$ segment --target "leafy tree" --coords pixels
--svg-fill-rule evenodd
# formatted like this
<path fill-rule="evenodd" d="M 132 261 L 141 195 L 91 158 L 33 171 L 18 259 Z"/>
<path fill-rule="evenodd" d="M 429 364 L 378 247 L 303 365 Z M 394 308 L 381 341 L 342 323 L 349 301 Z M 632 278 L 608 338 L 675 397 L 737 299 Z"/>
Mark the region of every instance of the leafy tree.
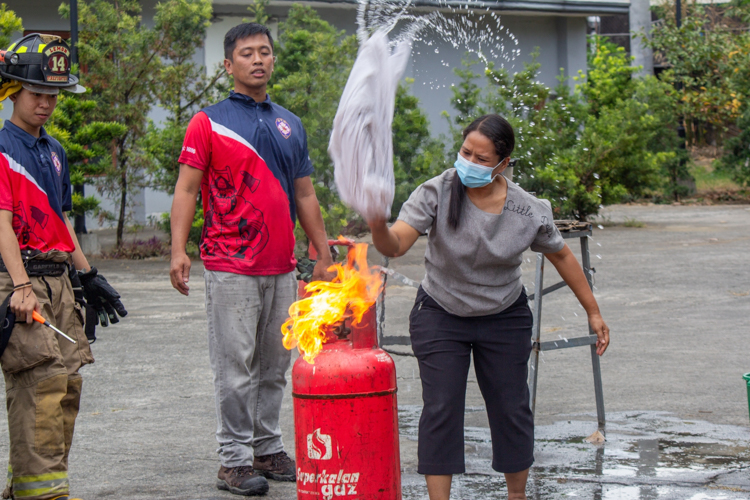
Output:
<path fill-rule="evenodd" d="M 729 95 L 732 99 L 731 104 L 733 108 L 737 108 L 738 117 L 730 129 L 729 138 L 724 142 L 723 155 L 717 163 L 718 170 L 729 173 L 736 182 L 743 186 L 750 185 L 750 118 L 750 52 L 750 37 L 746 29 L 733 32 L 734 49 L 725 55 L 732 65 L 728 68 L 730 86 Z M 730 2 L 727 15 L 740 20 L 745 28 L 750 24 L 750 3 L 745 0 Z"/>
<path fill-rule="evenodd" d="M 590 104 L 590 111 L 598 115 L 606 109 L 617 105 L 618 100 L 632 92 L 633 81 L 632 76 L 639 68 L 632 66 L 632 58 L 627 56 L 623 47 L 617 46 L 598 36 L 590 38 L 595 50 L 588 52 L 587 63 L 587 73 L 574 77 L 574 80 L 582 82 L 580 89 L 582 94 Z"/>
<path fill-rule="evenodd" d="M 680 95 L 677 103 L 679 115 L 684 116 L 688 145 L 700 145 L 710 143 L 721 144 L 729 126 L 737 120 L 742 112 L 741 106 L 744 98 L 748 95 L 748 87 L 741 84 L 740 72 L 746 72 L 747 57 L 742 57 L 750 48 L 750 36 L 742 25 L 742 19 L 750 15 L 750 4 L 741 1 L 723 5 L 704 6 L 697 4 L 687 4 L 681 27 L 677 27 L 673 17 L 662 10 L 663 22 L 653 29 L 650 44 L 655 52 L 661 55 L 670 68 L 662 73 L 662 79 L 675 86 Z"/>
<path fill-rule="evenodd" d="M 647 193 L 650 188 L 659 188 L 666 197 L 677 200 L 689 192 L 680 182 L 691 178 L 687 166 L 688 155 L 676 133 L 679 104 L 679 95 L 669 83 L 650 77 L 635 79 L 630 76 L 638 69 L 632 66 L 632 58 L 628 57 L 622 47 L 618 47 L 599 37 L 594 37 L 595 50 L 590 54 L 588 72 L 578 88 L 600 123 L 614 120 L 612 142 L 618 149 L 609 161 L 615 178 L 624 190 L 625 198 L 639 197 Z M 621 120 L 622 136 L 617 136 L 617 120 Z"/>
<path fill-rule="evenodd" d="M 750 95 L 750 3 L 746 0 L 734 0 L 725 4 L 700 5 L 689 4 L 681 27 L 677 27 L 668 9 L 658 12 L 665 20 L 653 30 L 651 45 L 671 67 L 662 74 L 664 80 L 674 85 L 678 92 L 677 108 L 685 123 L 688 144 L 697 146 L 708 144 L 723 146 L 723 155 L 717 163 L 719 169 L 730 173 L 739 184 L 747 185 L 750 154 L 746 147 L 750 124 L 750 107 L 747 102 Z"/>
<path fill-rule="evenodd" d="M 269 91 L 272 99 L 300 117 L 308 135 L 308 148 L 315 171 L 313 177 L 328 233 L 336 235 L 352 216 L 348 208 L 343 205 L 336 194 L 333 176 L 333 164 L 327 152 L 333 122 L 339 101 L 357 52 L 356 35 L 347 36 L 324 20 L 309 6 L 294 4 L 289 11 L 288 18 L 279 26 L 279 42 L 276 51 L 278 57 Z M 298 229 L 298 237 L 303 235 Z"/>
<path fill-rule="evenodd" d="M 266 26 L 270 18 L 266 10 L 269 4 L 269 0 L 254 0 L 252 4 L 248 6 L 248 10 L 251 14 L 251 18 L 247 20 L 243 19 L 243 21 L 250 22 L 255 22 Z"/>
<path fill-rule="evenodd" d="M 0 48 L 4 50 L 12 43 L 11 37 L 13 33 L 23 32 L 23 28 L 22 19 L 17 16 L 14 11 L 10 10 L 4 2 L 0 6 Z"/>
<path fill-rule="evenodd" d="M 452 106 L 457 113 L 452 119 L 446 110 L 442 116 L 448 120 L 455 147 L 460 146 L 462 139 L 461 135 L 463 129 L 477 117 L 487 113 L 481 102 L 482 96 L 482 89 L 477 83 L 479 76 L 471 69 L 480 61 L 467 59 L 468 52 L 462 61 L 462 68 L 455 68 L 454 72 L 460 79 L 458 85 L 451 85 L 451 91 L 453 95 L 451 102 Z M 500 72 L 499 77 L 507 79 L 507 73 Z"/>
<path fill-rule="evenodd" d="M 126 133 L 125 125 L 113 122 L 102 122 L 89 120 L 97 106 L 95 101 L 81 99 L 77 96 L 62 93 L 58 101 L 55 111 L 46 126 L 47 131 L 61 143 L 66 152 L 70 170 L 71 182 L 72 186 L 80 186 L 103 173 L 111 165 L 113 145 Z M 72 215 L 82 215 L 99 209 L 99 200 L 93 196 L 85 197 L 74 191 Z"/>
<path fill-rule="evenodd" d="M 729 138 L 726 142 L 724 148 L 724 154 L 718 163 L 719 170 L 729 172 L 734 180 L 743 186 L 750 186 L 750 106 L 744 106 L 744 112 L 739 118 L 737 122 L 737 126 L 741 132 L 737 136 Z"/>
<path fill-rule="evenodd" d="M 170 40 L 161 56 L 166 61 L 155 84 L 159 104 L 167 114 L 167 118 L 159 124 L 150 123 L 145 142 L 145 148 L 153 161 L 152 170 L 155 176 L 155 185 L 171 194 L 174 190 L 179 172 L 178 161 L 188 123 L 194 114 L 202 108 L 218 100 L 228 92 L 228 84 L 223 66 L 208 74 L 205 67 L 195 62 L 193 57 L 195 48 L 201 45 L 211 16 L 211 5 L 207 2 L 180 2 L 176 7 L 176 12 L 171 16 L 172 20 L 165 23 L 163 28 Z"/>
<path fill-rule="evenodd" d="M 127 131 L 115 141 L 111 156 L 112 160 L 97 181 L 99 191 L 117 200 L 118 212 L 112 216 L 117 222 L 117 246 L 121 244 L 128 211 L 132 207 L 131 194 L 149 184 L 149 168 L 153 165 L 155 153 L 148 141 L 149 123 L 147 116 L 154 105 L 161 102 L 160 95 L 169 84 L 181 86 L 175 81 L 181 77 L 190 77 L 192 68 L 185 61 L 184 54 L 192 54 L 202 42 L 211 14 L 210 0 L 167 0 L 156 5 L 153 28 L 142 22 L 140 3 L 136 0 L 93 0 L 79 3 L 80 39 L 78 49 L 81 66 L 86 68 L 82 80 L 92 91 L 86 96 L 97 103 L 92 113 L 92 120 L 121 123 Z M 201 94 L 189 87 L 171 90 L 164 97 L 166 106 L 183 107 L 185 101 L 190 102 L 190 96 Z M 69 5 L 63 4 L 59 10 L 66 18 L 69 14 Z M 177 133 L 172 132 L 163 142 L 170 144 Z M 171 65 L 172 57 L 177 64 Z"/>
<path fill-rule="evenodd" d="M 10 45 L 12 33 L 23 32 L 22 19 L 16 16 L 15 12 L 9 9 L 5 3 L 1 3 L 0 6 L 0 49 L 4 50 Z M 3 105 L 0 102 L 0 109 L 3 109 Z"/>
<path fill-rule="evenodd" d="M 409 93 L 407 85 L 411 85 L 413 80 L 407 79 L 406 85 L 400 85 L 396 94 L 394 118 L 392 126 L 394 158 L 395 195 L 391 212 L 393 218 L 397 217 L 401 207 L 411 194 L 415 187 L 444 171 L 449 166 L 445 152 L 445 146 L 442 141 L 431 138 L 427 116 L 419 106 L 419 99 Z"/>

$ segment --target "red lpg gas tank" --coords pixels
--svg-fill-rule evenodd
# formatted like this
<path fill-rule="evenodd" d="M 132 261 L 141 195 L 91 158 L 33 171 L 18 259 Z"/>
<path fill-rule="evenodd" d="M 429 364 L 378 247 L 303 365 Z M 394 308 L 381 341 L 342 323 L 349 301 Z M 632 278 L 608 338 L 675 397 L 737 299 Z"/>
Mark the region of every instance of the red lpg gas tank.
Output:
<path fill-rule="evenodd" d="M 400 465 L 395 366 L 391 357 L 376 345 L 376 325 L 374 309 L 370 308 L 359 326 L 350 327 L 350 338 L 327 343 L 311 365 L 301 357 L 295 362 L 292 373 L 296 443 L 297 489 L 299 500 L 401 500 Z"/>

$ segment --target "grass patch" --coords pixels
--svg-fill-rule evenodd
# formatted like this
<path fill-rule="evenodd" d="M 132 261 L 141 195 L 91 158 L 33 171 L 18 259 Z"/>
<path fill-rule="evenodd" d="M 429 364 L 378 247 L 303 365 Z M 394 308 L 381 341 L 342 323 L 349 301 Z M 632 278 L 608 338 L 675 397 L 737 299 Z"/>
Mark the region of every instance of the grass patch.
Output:
<path fill-rule="evenodd" d="M 626 218 L 622 225 L 625 227 L 634 228 L 640 228 L 647 227 L 645 223 L 634 218 Z"/>
<path fill-rule="evenodd" d="M 738 191 L 742 188 L 737 183 L 733 181 L 730 175 L 726 172 L 716 171 L 711 163 L 705 162 L 695 164 L 691 170 L 691 173 L 695 180 L 696 184 L 696 190 L 697 194 L 708 192 L 723 191 Z"/>

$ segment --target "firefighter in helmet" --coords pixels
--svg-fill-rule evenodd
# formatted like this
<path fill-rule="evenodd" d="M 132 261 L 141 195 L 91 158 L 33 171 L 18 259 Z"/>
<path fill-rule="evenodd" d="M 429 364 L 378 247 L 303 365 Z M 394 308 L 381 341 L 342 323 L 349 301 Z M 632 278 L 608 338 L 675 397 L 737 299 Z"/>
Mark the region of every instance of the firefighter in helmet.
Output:
<path fill-rule="evenodd" d="M 117 293 L 87 260 L 81 251 L 73 227 L 66 214 L 72 207 L 71 183 L 65 151 L 57 141 L 48 135 L 43 126 L 54 111 L 60 90 L 76 93 L 86 92 L 70 72 L 70 48 L 61 38 L 52 35 L 32 34 L 21 38 L 0 54 L 0 100 L 9 99 L 13 105 L 12 117 L 0 131 L 0 300 L 5 299 L 0 308 L 0 362 L 5 380 L 10 442 L 9 482 L 1 497 L 22 500 L 68 500 L 68 458 L 82 389 L 81 366 L 94 362 L 88 342 L 94 339 L 93 328 L 99 320 L 104 326 L 127 314 Z M 68 339 L 33 319 L 34 314 L 42 317 L 66 335 Z M 89 318 L 84 332 L 84 307 Z"/>

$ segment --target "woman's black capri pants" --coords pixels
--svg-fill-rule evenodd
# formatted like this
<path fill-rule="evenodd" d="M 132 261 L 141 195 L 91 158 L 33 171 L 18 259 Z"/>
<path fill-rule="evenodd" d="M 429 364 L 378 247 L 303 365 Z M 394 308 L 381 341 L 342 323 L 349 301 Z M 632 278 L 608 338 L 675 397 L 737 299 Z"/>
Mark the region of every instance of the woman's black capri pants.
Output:
<path fill-rule="evenodd" d="M 410 315 L 410 330 L 412 346 L 419 364 L 424 406 L 419 425 L 418 454 L 418 473 L 433 475 L 447 475 L 465 472 L 464 447 L 464 418 L 467 378 L 472 352 L 478 384 L 484 398 L 491 432 L 493 455 L 492 468 L 498 472 L 511 473 L 523 471 L 533 465 L 534 420 L 529 405 L 529 391 L 527 383 L 527 364 L 531 350 L 532 315 L 524 291 L 514 303 L 499 314 L 476 317 L 461 317 L 448 313 L 420 287 L 415 304 Z"/>

